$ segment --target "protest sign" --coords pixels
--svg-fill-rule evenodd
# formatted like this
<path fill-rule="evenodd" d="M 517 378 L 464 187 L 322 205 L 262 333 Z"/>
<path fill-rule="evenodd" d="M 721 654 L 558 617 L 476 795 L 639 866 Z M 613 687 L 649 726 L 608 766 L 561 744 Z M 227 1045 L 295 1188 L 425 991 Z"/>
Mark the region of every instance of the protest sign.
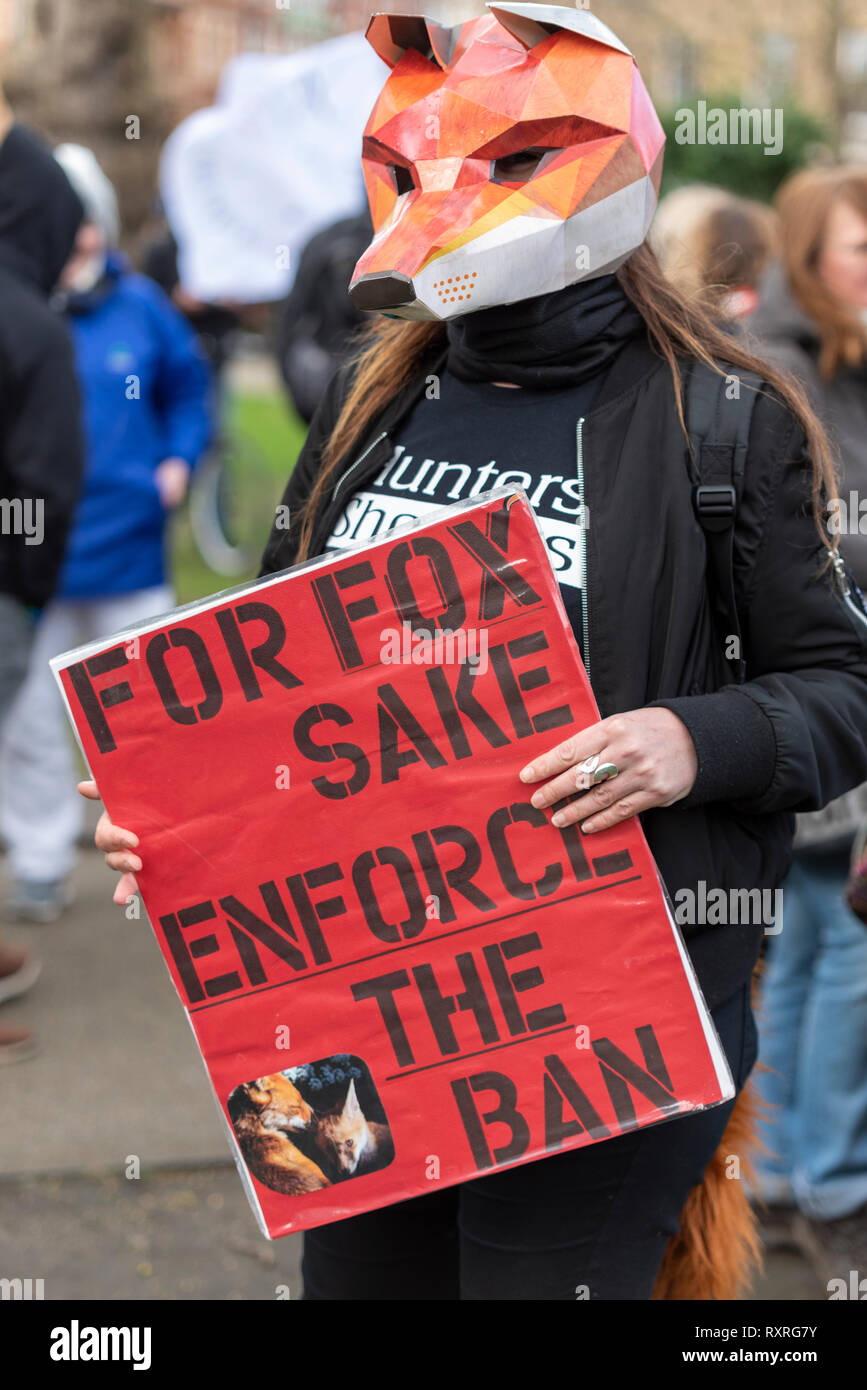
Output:
<path fill-rule="evenodd" d="M 505 488 L 435 512 L 371 546 L 319 559 L 196 603 L 52 662 L 85 755 L 112 820 L 140 836 L 142 898 L 204 1058 L 252 1204 L 269 1236 L 328 1222 L 719 1103 L 733 1094 L 731 1078 L 637 820 L 589 837 L 533 808 L 519 769 L 598 715 L 539 529 L 525 495 Z"/>

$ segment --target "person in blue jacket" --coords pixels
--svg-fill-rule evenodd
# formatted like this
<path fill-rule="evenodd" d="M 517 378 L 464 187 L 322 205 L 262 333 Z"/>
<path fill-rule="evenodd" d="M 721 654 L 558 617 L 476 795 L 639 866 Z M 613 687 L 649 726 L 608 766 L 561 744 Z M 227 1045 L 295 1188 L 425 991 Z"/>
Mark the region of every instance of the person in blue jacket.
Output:
<path fill-rule="evenodd" d="M 166 565 L 166 532 L 171 511 L 183 500 L 191 472 L 214 434 L 210 372 L 193 330 L 155 282 L 134 272 L 115 248 L 119 230 L 115 193 L 91 151 L 76 145 L 62 145 L 54 152 L 85 207 L 85 218 L 59 284 L 74 345 L 82 397 L 87 468 L 54 598 L 41 614 L 29 674 L 3 730 L 0 825 L 9 853 L 13 884 L 5 915 L 33 921 L 55 921 L 70 898 L 68 883 L 81 823 L 72 748 L 65 713 L 48 664 L 50 657 L 173 607 Z"/>

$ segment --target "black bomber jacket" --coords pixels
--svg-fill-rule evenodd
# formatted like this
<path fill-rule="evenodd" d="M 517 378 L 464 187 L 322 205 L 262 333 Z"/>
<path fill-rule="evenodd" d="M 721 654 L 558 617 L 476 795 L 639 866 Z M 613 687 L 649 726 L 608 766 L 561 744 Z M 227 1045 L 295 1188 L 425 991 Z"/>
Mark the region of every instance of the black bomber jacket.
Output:
<path fill-rule="evenodd" d="M 811 513 L 811 468 L 802 428 L 770 388 L 755 403 L 734 537 L 734 576 L 746 668 L 746 682 L 735 684 L 722 654 L 726 635 L 714 630 L 704 533 L 694 513 L 688 453 L 668 366 L 642 336 L 623 348 L 581 426 L 587 529 L 587 627 L 584 635 L 588 672 L 602 717 L 656 703 L 673 709 L 689 729 L 699 758 L 693 791 L 675 805 L 642 813 L 642 826 L 673 903 L 705 901 L 709 890 L 772 890 L 781 883 L 790 865 L 795 812 L 819 808 L 867 778 L 867 619 L 860 596 L 827 561 Z M 427 377 L 445 368 L 445 349 L 440 345 L 341 463 L 314 521 L 311 556 L 321 552 L 348 499 L 391 457 L 396 432 L 424 391 Z M 681 927 L 709 1008 L 721 1004 L 748 981 L 768 923 L 730 921 L 718 926 L 689 921 Z M 300 514 L 320 465 L 322 448 L 337 420 L 353 367 L 350 362 L 333 378 L 282 498 L 292 524 L 273 528 L 259 573 L 269 575 L 296 563 Z"/>

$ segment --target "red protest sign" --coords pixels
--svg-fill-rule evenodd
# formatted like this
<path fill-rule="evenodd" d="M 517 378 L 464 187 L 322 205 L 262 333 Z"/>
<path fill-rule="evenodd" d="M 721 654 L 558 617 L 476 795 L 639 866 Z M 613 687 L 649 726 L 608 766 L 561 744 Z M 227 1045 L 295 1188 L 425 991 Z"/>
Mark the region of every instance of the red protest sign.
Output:
<path fill-rule="evenodd" d="M 501 489 L 362 550 L 321 559 L 195 604 L 53 662 L 83 749 L 112 819 L 141 838 L 141 895 L 203 1055 L 253 1205 L 270 1236 L 324 1223 L 486 1173 L 718 1103 L 733 1094 L 730 1075 L 636 821 L 588 838 L 535 809 L 517 774 L 535 755 L 599 718 L 541 537 L 525 495 Z"/>

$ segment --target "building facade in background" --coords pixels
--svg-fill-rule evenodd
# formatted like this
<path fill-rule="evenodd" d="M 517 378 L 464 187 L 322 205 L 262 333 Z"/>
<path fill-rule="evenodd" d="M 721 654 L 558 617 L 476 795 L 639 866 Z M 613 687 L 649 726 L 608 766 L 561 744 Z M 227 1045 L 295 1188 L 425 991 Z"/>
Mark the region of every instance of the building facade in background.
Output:
<path fill-rule="evenodd" d="M 78 140 L 93 147 L 118 185 L 127 227 L 135 230 L 151 211 L 158 151 L 167 134 L 188 113 L 211 102 L 223 67 L 233 55 L 246 51 L 284 53 L 364 26 L 376 7 L 400 13 L 428 14 L 449 25 L 484 12 L 483 0 L 285 0 L 0 0 L 0 77 L 18 114 L 55 139 Z M 722 7 L 708 0 L 686 6 L 679 0 L 596 0 L 594 12 L 627 42 L 635 54 L 655 102 L 663 111 L 702 97 L 736 96 L 747 106 L 795 104 L 826 122 L 835 145 L 847 156 L 867 157 L 867 0 L 734 0 Z M 129 136 L 129 117 L 139 121 L 134 145 Z"/>
<path fill-rule="evenodd" d="M 687 6 L 680 0 L 645 0 L 637 7 L 633 0 L 598 0 L 593 11 L 628 43 L 634 53 L 655 103 L 663 110 L 704 97 L 736 96 L 747 106 L 784 106 L 791 102 L 827 125 L 835 142 L 843 145 L 858 129 L 860 114 L 867 120 L 867 0 L 764 0 L 760 6 L 752 0 L 731 0 L 723 7 L 706 0 Z"/>
<path fill-rule="evenodd" d="M 284 52 L 365 26 L 374 9 L 429 15 L 449 24 L 485 12 L 482 0 L 361 0 L 0 0 L 0 60 L 5 73 L 38 67 L 46 90 L 59 76 L 75 81 L 88 67 L 80 59 L 90 46 L 113 70 L 125 44 L 139 44 L 138 63 L 151 67 L 150 78 L 163 106 L 162 120 L 170 126 L 191 110 L 210 102 L 223 66 L 233 54 L 245 51 Z M 729 0 L 723 10 L 711 0 L 687 6 L 680 0 L 597 0 L 593 10 L 633 48 L 655 101 L 663 107 L 706 94 L 733 93 L 749 104 L 766 104 L 786 96 L 835 127 L 852 110 L 867 108 L 867 0 L 765 0 L 760 8 L 751 0 Z"/>

